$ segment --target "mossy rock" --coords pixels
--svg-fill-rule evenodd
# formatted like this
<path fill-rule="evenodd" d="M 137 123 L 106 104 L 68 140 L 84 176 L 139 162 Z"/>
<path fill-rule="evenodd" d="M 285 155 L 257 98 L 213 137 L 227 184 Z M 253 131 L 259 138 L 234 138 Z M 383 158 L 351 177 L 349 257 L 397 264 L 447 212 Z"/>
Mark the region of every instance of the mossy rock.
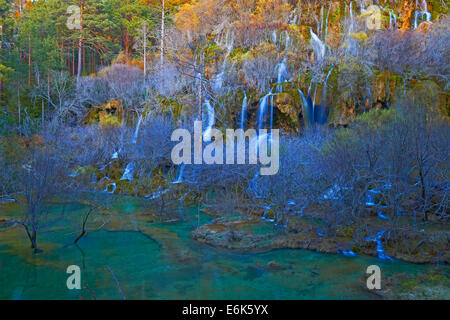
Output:
<path fill-rule="evenodd" d="M 84 124 L 94 124 L 98 123 L 104 126 L 119 126 L 122 124 L 123 114 L 123 108 L 121 100 L 110 100 L 104 105 L 98 106 L 100 105 L 94 105 L 91 109 L 88 114 L 83 121 Z"/>

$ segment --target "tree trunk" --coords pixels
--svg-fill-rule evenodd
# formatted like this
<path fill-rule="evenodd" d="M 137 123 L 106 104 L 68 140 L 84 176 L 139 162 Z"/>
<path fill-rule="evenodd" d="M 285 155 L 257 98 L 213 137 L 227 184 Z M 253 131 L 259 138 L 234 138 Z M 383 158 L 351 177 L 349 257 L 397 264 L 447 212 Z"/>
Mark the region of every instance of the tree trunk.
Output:
<path fill-rule="evenodd" d="M 82 37 L 83 25 L 82 26 L 83 20 L 83 14 L 82 16 L 83 11 L 83 7 L 81 7 L 80 14 L 81 14 L 80 19 L 80 26 L 81 26 L 79 39 L 78 46 L 78 61 L 77 80 L 77 88 L 78 88 L 81 75 L 81 71 L 82 64 L 81 66 L 82 60 L 82 41 L 83 41 Z"/>
<path fill-rule="evenodd" d="M 2 49 L 2 45 L 3 33 L 3 25 L 0 25 L 0 50 Z M 0 77 L 0 98 L 1 98 L 3 91 L 3 81 Z"/>
<path fill-rule="evenodd" d="M 40 252 L 40 251 L 37 244 L 37 234 L 35 228 L 33 228 L 31 235 L 30 242 L 31 240 L 31 248 L 35 250 L 33 251 L 36 253 Z"/>
<path fill-rule="evenodd" d="M 31 83 L 31 37 L 29 37 L 28 42 L 28 74 L 28 84 L 30 87 Z"/>
<path fill-rule="evenodd" d="M 402 6 L 401 14 L 402 20 L 401 27 L 401 31 L 405 31 L 409 30 L 411 26 L 411 22 L 410 21 L 413 15 L 413 13 L 415 9 L 415 1 L 411 0 L 404 0 Z"/>
<path fill-rule="evenodd" d="M 73 41 L 72 44 L 72 64 L 71 68 L 72 70 L 72 74 L 74 77 L 75 73 L 75 41 Z"/>
<path fill-rule="evenodd" d="M 42 98 L 41 114 L 42 112 L 42 128 L 44 127 L 45 111 L 44 105 L 44 101 Z"/>
<path fill-rule="evenodd" d="M 47 94 L 48 100 L 47 104 L 49 111 L 50 109 L 50 97 L 51 99 L 50 94 L 50 74 L 48 74 L 47 79 Z"/>
<path fill-rule="evenodd" d="M 162 8 L 161 27 L 161 49 L 160 47 L 161 55 L 161 66 L 165 65 L 164 64 L 164 56 L 165 30 L 165 0 L 161 0 L 162 2 Z"/>
<path fill-rule="evenodd" d="M 428 221 L 428 215 L 426 205 L 426 190 L 424 174 L 422 168 L 420 168 L 419 171 L 421 187 L 421 195 L 423 203 L 424 219 L 424 221 Z"/>
<path fill-rule="evenodd" d="M 147 68 L 147 54 L 146 50 L 147 44 L 147 24 L 145 20 L 144 22 L 144 31 L 143 29 L 144 35 L 144 46 L 143 50 L 144 54 L 143 60 L 144 62 L 144 84 L 146 80 Z"/>
<path fill-rule="evenodd" d="M 203 53 L 202 53 L 200 69 L 200 75 L 199 94 L 199 116 L 200 122 L 202 122 L 202 118 L 203 100 L 203 75 L 204 71 L 203 58 Z"/>
<path fill-rule="evenodd" d="M 80 76 L 81 78 L 82 60 L 82 38 L 80 34 L 80 36 L 78 46 L 78 62 L 77 79 L 77 87 L 79 86 Z"/>
<path fill-rule="evenodd" d="M 18 83 L 17 88 L 17 93 L 18 109 L 18 113 L 19 129 L 19 136 L 23 135 L 22 134 L 21 121 L 21 112 L 20 95 L 20 87 Z"/>
<path fill-rule="evenodd" d="M 37 228 L 33 227 L 31 233 L 28 226 L 24 223 L 22 224 L 26 232 L 31 244 L 31 249 L 33 249 L 35 254 L 43 251 L 39 249 L 37 243 L 37 234 L 36 229 Z"/>

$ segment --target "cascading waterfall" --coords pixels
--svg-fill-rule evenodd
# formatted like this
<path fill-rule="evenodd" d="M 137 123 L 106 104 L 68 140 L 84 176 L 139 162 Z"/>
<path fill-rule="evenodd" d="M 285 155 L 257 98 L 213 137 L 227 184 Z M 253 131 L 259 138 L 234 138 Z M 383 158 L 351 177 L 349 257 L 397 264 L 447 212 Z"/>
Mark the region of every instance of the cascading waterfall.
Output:
<path fill-rule="evenodd" d="M 133 179 L 133 175 L 135 167 L 134 163 L 130 162 L 125 169 L 125 170 L 120 180 L 127 180 L 132 181 Z M 139 117 L 133 137 L 132 141 L 134 145 L 137 145 L 139 134 L 140 128 L 143 120 L 143 116 L 142 113 Z"/>
<path fill-rule="evenodd" d="M 234 36 L 232 35 L 230 40 L 230 38 L 227 32 L 227 37 L 225 46 L 227 50 L 223 62 L 220 73 L 216 76 L 214 83 L 214 92 L 218 92 L 222 89 L 223 85 L 223 80 L 225 73 L 227 60 L 233 48 L 234 40 Z"/>
<path fill-rule="evenodd" d="M 334 68 L 331 68 L 330 71 L 329 71 L 325 81 L 323 90 L 322 95 L 322 100 L 318 114 L 320 111 L 320 114 L 314 115 L 315 121 L 321 124 L 325 124 L 327 120 L 327 115 L 322 114 L 325 112 L 326 108 L 326 101 L 328 84 L 329 78 L 331 75 Z"/>
<path fill-rule="evenodd" d="M 211 104 L 209 100 L 206 100 L 205 104 L 207 111 L 208 124 L 203 134 L 203 138 L 205 142 L 210 142 L 212 138 L 212 129 L 215 124 L 215 112 L 214 108 Z"/>
<path fill-rule="evenodd" d="M 116 183 L 112 183 L 107 185 L 105 190 L 103 191 L 111 194 L 115 194 L 114 193 L 117 188 L 117 187 Z"/>
<path fill-rule="evenodd" d="M 351 22 L 350 27 L 350 28 L 349 32 L 352 33 L 354 29 L 354 24 L 353 7 L 353 2 L 350 2 L 349 13 Z"/>
<path fill-rule="evenodd" d="M 285 52 L 287 53 L 289 51 L 290 43 L 290 37 L 288 31 L 286 31 L 285 34 L 286 34 L 285 45 Z"/>
<path fill-rule="evenodd" d="M 320 25 L 320 29 L 316 30 L 318 31 L 318 35 L 320 38 L 323 34 L 324 20 L 324 10 L 323 10 L 324 8 L 322 4 L 320 11 L 321 20 Z"/>
<path fill-rule="evenodd" d="M 133 144 L 137 144 L 137 142 L 138 138 L 141 125 L 141 124 L 143 120 L 143 115 L 140 115 L 138 121 L 133 137 Z"/>
<path fill-rule="evenodd" d="M 242 105 L 241 118 L 240 128 L 243 130 L 245 130 L 245 125 L 247 117 L 247 106 L 248 102 L 246 93 L 244 91 L 244 97 Z"/>
<path fill-rule="evenodd" d="M 177 180 L 172 184 L 179 184 L 183 183 L 183 175 L 185 167 L 185 164 L 183 163 L 182 162 L 179 173 Z"/>
<path fill-rule="evenodd" d="M 315 84 L 314 96 L 312 102 L 312 107 L 313 119 L 313 123 L 315 123 L 317 119 L 316 118 L 316 100 L 318 85 L 318 83 Z"/>
<path fill-rule="evenodd" d="M 393 10 L 389 10 L 389 15 L 390 19 L 389 26 L 390 24 L 389 28 L 391 29 L 396 27 L 397 25 L 397 18 L 396 14 L 391 11 Z"/>
<path fill-rule="evenodd" d="M 378 258 L 382 259 L 383 260 L 388 260 L 393 261 L 393 259 L 385 254 L 385 252 L 382 241 L 382 238 L 386 231 L 387 230 L 381 230 L 372 238 L 366 238 L 366 241 L 373 241 L 377 243 L 377 248 L 376 250 L 378 254 Z"/>
<path fill-rule="evenodd" d="M 303 105 L 303 114 L 306 115 L 306 116 L 311 123 L 313 122 L 312 117 L 313 117 L 312 112 L 310 109 L 310 105 L 307 100 L 305 96 L 301 90 L 299 89 L 297 89 L 302 99 Z"/>
<path fill-rule="evenodd" d="M 127 180 L 132 181 L 133 179 L 133 174 L 135 167 L 134 163 L 132 162 L 130 162 L 125 169 L 125 170 L 120 180 Z"/>
<path fill-rule="evenodd" d="M 214 86 L 214 90 L 215 92 L 219 92 L 222 88 L 223 84 L 224 68 L 225 67 L 222 67 L 222 71 L 215 77 Z M 224 64 L 225 66 L 225 61 Z"/>
<path fill-rule="evenodd" d="M 287 59 L 288 58 L 284 58 L 282 62 L 278 63 L 277 68 L 277 93 L 283 92 L 282 91 L 282 87 L 281 83 L 285 82 L 286 81 L 287 65 L 286 67 Z"/>
<path fill-rule="evenodd" d="M 300 11 L 299 13 L 297 8 L 294 8 L 294 9 L 291 13 L 289 21 L 289 24 L 294 25 L 298 23 L 300 24 L 301 17 L 301 13 Z"/>
<path fill-rule="evenodd" d="M 326 97 L 328 84 L 329 78 L 331 75 L 334 68 L 331 68 L 327 75 L 324 85 L 323 93 L 323 97 L 322 98 L 323 102 L 325 101 Z"/>
<path fill-rule="evenodd" d="M 255 139 L 250 142 L 252 144 L 256 144 L 259 150 L 260 143 L 264 141 L 263 139 L 267 137 L 268 135 L 268 141 L 270 146 L 271 135 L 271 131 L 273 126 L 273 93 L 271 92 L 266 95 L 260 100 L 260 105 L 258 113 L 258 121 L 257 125 L 258 131 L 258 135 Z M 270 133 L 268 134 L 260 134 L 259 130 L 265 129 L 264 128 L 264 124 L 269 105 L 269 101 L 270 103 Z"/>
<path fill-rule="evenodd" d="M 258 120 L 258 128 L 259 130 L 263 129 L 264 125 L 264 119 L 268 108 L 269 98 L 272 94 L 272 92 L 271 92 L 266 95 L 260 100 L 260 104 Z"/>
<path fill-rule="evenodd" d="M 432 19 L 431 13 L 428 10 L 427 0 L 422 0 L 419 6 L 419 0 L 416 0 L 416 7 L 414 23 L 414 29 L 418 29 L 417 28 L 419 24 L 419 19 L 421 19 L 423 21 L 431 21 Z M 420 10 L 419 8 L 420 6 Z"/>
<path fill-rule="evenodd" d="M 317 59 L 320 60 L 324 58 L 326 50 L 325 45 L 319 38 L 312 30 L 310 30 L 311 36 L 311 44 Z"/>
<path fill-rule="evenodd" d="M 271 107 L 270 114 L 270 125 L 269 142 L 269 147 L 271 148 L 272 135 L 273 125 L 274 108 L 274 104 L 273 101 L 274 97 L 272 94 L 270 97 L 270 109 Z"/>
<path fill-rule="evenodd" d="M 309 84 L 307 95 L 310 96 L 311 91 L 312 87 L 313 79 L 310 80 L 310 86 Z"/>
<path fill-rule="evenodd" d="M 331 3 L 330 3 L 327 14 L 326 18 L 325 27 L 325 34 L 323 39 L 325 40 L 323 41 L 326 41 L 328 37 L 328 25 L 329 17 L 331 10 L 332 6 Z"/>
<path fill-rule="evenodd" d="M 325 81 L 322 93 L 322 100 L 320 105 L 316 107 L 316 98 L 317 94 L 318 84 L 316 83 L 314 87 L 314 94 L 312 100 L 310 94 L 312 83 L 311 83 L 307 99 L 301 90 L 297 88 L 298 93 L 302 99 L 303 105 L 303 111 L 311 125 L 316 123 L 321 124 L 325 124 L 328 118 L 328 114 L 324 114 L 326 111 L 326 100 L 327 94 L 328 82 L 333 70 L 333 67 L 328 73 Z"/>

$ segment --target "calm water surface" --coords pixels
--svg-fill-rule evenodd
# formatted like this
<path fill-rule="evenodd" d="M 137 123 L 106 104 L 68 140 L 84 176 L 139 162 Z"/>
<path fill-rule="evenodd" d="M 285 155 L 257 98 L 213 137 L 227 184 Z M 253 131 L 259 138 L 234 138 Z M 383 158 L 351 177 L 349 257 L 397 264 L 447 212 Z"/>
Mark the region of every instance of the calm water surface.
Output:
<path fill-rule="evenodd" d="M 415 274 L 429 271 L 434 265 L 418 265 L 402 262 L 384 262 L 375 258 L 362 256 L 354 257 L 316 253 L 305 250 L 284 249 L 258 253 L 237 253 L 197 243 L 188 236 L 200 224 L 208 223 L 212 218 L 192 208 L 178 208 L 179 213 L 184 218 L 182 222 L 152 223 L 135 217 L 146 212 L 146 201 L 134 198 L 105 196 L 100 201 L 105 201 L 114 219 L 115 228 L 108 227 L 111 222 L 98 230 L 89 232 L 76 246 L 70 244 L 77 235 L 76 225 L 80 226 L 80 215 L 87 211 L 84 205 L 74 203 L 66 205 L 64 219 L 49 231 L 40 235 L 39 240 L 44 253 L 37 255 L 31 253 L 23 230 L 0 230 L 0 299 L 122 299 L 115 278 L 127 299 L 373 299 L 377 298 L 365 290 L 365 271 L 369 265 L 378 264 L 386 277 L 393 272 Z M 67 275 L 66 270 L 69 265 L 77 265 L 81 267 L 83 291 L 69 291 L 66 286 Z M 0 216 L 16 214 L 17 206 L 0 207 Z M 92 223 L 92 228 L 101 226 L 101 219 L 97 217 Z M 61 211 L 61 205 L 55 205 L 50 209 L 56 212 Z M 279 267 L 271 269 L 268 265 L 274 261 Z"/>

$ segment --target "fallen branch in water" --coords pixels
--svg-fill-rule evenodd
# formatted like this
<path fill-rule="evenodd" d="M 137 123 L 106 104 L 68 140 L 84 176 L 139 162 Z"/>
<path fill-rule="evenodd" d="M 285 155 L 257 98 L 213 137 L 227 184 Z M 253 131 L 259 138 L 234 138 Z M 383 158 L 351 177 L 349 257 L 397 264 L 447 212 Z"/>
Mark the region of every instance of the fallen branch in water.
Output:
<path fill-rule="evenodd" d="M 84 218 L 83 220 L 82 227 L 82 231 L 80 235 L 75 239 L 74 244 L 77 244 L 80 239 L 84 236 L 85 236 L 87 232 L 86 229 L 86 224 L 90 215 L 95 209 L 96 208 L 91 208 L 87 213 Z"/>
<path fill-rule="evenodd" d="M 113 272 L 110 268 L 111 267 L 107 266 L 106 267 L 110 272 L 112 276 L 116 283 L 117 290 L 118 290 L 122 298 L 122 300 L 126 300 L 126 298 L 124 294 L 121 289 L 119 281 L 118 281 Z"/>

